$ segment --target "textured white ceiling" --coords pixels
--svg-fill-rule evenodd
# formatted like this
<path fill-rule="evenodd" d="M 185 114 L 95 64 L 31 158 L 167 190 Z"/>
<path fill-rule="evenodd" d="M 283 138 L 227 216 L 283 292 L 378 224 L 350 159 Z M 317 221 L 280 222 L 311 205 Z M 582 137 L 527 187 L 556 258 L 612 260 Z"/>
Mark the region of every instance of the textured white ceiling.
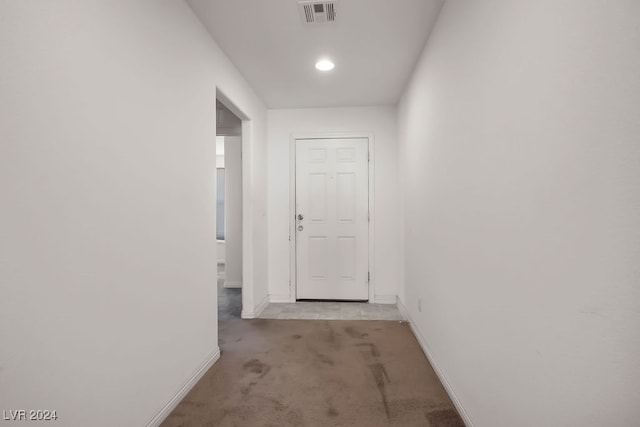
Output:
<path fill-rule="evenodd" d="M 269 108 L 324 107 L 393 104 L 397 101 L 429 34 L 444 0 L 337 0 L 337 23 L 324 26 L 306 26 L 300 20 L 296 0 L 186 0 L 217 42 Z M 317 59 L 327 56 L 337 65 L 332 72 L 322 73 L 313 68 Z"/>

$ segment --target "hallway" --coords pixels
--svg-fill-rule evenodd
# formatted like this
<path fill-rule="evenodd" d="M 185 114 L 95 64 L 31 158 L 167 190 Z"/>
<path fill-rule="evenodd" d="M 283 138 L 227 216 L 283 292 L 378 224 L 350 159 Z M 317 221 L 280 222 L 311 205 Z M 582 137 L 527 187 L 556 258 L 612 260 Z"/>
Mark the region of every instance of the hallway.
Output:
<path fill-rule="evenodd" d="M 0 0 L 0 282 L 0 401 L 7 413 L 28 409 L 57 412 L 57 427 L 256 425 L 460 425 L 451 403 L 467 427 L 628 427 L 640 421 L 640 68 L 640 0 L 593 1 L 317 0 L 38 1 Z M 227 262 L 227 288 L 221 287 L 216 261 Z M 241 202 L 242 210 L 229 214 L 229 195 Z M 237 168 L 222 163 L 232 145 Z M 241 228 L 241 239 L 227 239 L 227 231 Z M 317 299 L 368 303 L 316 303 Z"/>

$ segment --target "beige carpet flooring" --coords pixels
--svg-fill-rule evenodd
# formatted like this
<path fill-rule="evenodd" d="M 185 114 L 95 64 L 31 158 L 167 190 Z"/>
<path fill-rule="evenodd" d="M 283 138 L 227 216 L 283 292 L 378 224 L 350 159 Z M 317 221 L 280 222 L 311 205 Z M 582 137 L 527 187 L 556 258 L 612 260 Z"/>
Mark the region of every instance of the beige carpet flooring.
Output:
<path fill-rule="evenodd" d="M 329 320 L 242 320 L 229 312 L 235 308 L 223 307 L 220 317 L 220 337 L 221 357 L 163 423 L 162 427 L 243 426 L 407 426 L 460 427 L 464 425 L 406 323 L 395 321 Z M 239 291 L 223 289 L 223 293 Z M 226 301 L 237 301 L 236 297 Z"/>

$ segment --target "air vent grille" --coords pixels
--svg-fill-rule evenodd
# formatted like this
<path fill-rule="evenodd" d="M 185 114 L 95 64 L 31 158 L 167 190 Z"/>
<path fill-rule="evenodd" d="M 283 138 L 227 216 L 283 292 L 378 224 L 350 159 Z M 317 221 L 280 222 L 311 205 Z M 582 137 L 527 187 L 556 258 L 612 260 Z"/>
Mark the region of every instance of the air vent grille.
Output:
<path fill-rule="evenodd" d="M 335 4 L 333 3 L 328 3 L 327 6 L 327 20 L 332 22 L 335 21 L 335 15 L 336 17 L 335 10 Z"/>
<path fill-rule="evenodd" d="M 302 6 L 304 7 L 306 23 L 313 23 L 314 21 L 314 19 L 312 7 L 311 5 L 306 5 Z"/>
<path fill-rule="evenodd" d="M 323 24 L 336 22 L 336 1 L 325 1 L 303 0 L 299 0 L 298 5 L 301 18 L 304 24 Z"/>

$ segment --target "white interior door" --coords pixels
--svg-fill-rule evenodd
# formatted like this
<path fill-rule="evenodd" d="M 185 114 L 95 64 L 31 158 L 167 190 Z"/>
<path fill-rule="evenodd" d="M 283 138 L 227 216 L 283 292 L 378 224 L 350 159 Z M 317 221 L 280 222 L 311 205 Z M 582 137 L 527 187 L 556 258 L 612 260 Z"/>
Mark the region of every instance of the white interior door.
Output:
<path fill-rule="evenodd" d="M 296 141 L 296 253 L 297 299 L 368 300 L 368 229 L 369 223 L 368 200 L 368 138 L 352 138 L 348 139 L 308 139 Z"/>

